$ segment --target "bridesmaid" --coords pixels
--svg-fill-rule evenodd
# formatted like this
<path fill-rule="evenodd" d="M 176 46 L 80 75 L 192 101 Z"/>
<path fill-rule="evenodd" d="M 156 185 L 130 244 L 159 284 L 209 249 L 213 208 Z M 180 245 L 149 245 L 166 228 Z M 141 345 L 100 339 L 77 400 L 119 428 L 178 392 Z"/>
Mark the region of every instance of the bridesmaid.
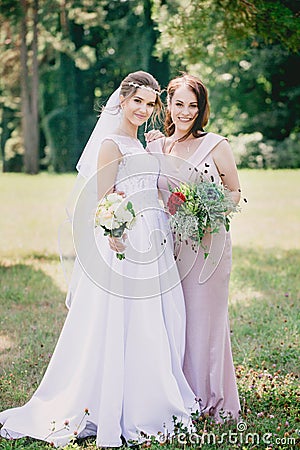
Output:
<path fill-rule="evenodd" d="M 214 416 L 217 421 L 221 421 L 224 417 L 238 419 L 240 407 L 231 350 L 230 333 L 228 317 L 228 291 L 231 266 L 231 246 L 230 233 L 223 227 L 218 234 L 206 234 L 203 240 L 204 249 L 200 246 L 195 253 L 190 242 L 174 245 L 185 298 L 187 320 L 186 343 L 184 362 L 184 373 L 195 395 L 202 413 Z M 226 138 L 210 132 L 205 133 L 203 127 L 207 124 L 210 112 L 207 89 L 198 78 L 185 74 L 170 81 L 167 90 L 167 109 L 165 121 L 165 131 L 167 136 L 148 144 L 149 151 L 156 154 L 161 161 L 161 168 L 159 186 L 166 205 L 170 194 L 169 187 L 177 186 L 182 182 L 193 181 L 200 172 L 209 180 L 221 183 L 230 190 L 235 203 L 240 201 L 240 186 L 236 166 L 230 146 Z M 210 255 L 205 259 L 204 252 Z"/>

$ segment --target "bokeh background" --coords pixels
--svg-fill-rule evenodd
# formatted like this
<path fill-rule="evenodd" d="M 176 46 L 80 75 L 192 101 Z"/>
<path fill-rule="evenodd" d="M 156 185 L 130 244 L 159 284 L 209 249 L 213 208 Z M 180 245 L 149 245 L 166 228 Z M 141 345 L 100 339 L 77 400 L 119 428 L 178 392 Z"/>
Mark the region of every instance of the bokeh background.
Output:
<path fill-rule="evenodd" d="M 209 89 L 212 114 L 207 130 L 220 133 L 230 138 L 239 167 L 262 168 L 296 168 L 300 166 L 299 131 L 300 88 L 297 68 L 300 62 L 299 47 L 300 38 L 299 1 L 285 0 L 98 0 L 2 0 L 0 14 L 0 146 L 1 152 L 0 169 L 4 172 L 24 172 L 34 174 L 40 171 L 72 172 L 97 118 L 99 110 L 110 94 L 128 73 L 137 70 L 150 71 L 165 88 L 171 77 L 187 71 L 200 77 Z"/>

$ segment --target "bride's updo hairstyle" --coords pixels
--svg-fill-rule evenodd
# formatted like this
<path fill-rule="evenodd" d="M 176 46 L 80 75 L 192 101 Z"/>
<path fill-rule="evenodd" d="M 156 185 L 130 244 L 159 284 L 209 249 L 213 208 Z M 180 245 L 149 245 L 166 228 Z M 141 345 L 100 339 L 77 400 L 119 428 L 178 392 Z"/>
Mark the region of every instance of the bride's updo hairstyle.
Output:
<path fill-rule="evenodd" d="M 140 92 L 148 90 L 154 94 L 150 96 L 154 103 L 154 110 L 151 119 L 152 124 L 160 112 L 162 107 L 160 96 L 160 86 L 154 77 L 149 73 L 141 71 L 137 71 L 126 76 L 119 87 L 111 94 L 106 103 L 100 110 L 100 116 L 76 166 L 78 171 L 81 176 L 87 179 L 94 175 L 99 151 L 99 144 L 109 135 L 115 133 L 120 126 L 122 118 L 122 112 L 120 95 L 126 100 L 135 94 L 140 87 Z"/>
<path fill-rule="evenodd" d="M 156 94 L 155 103 L 155 112 L 154 114 L 155 118 L 159 115 L 162 109 L 162 103 L 160 98 L 161 90 L 160 86 L 157 81 L 152 75 L 147 72 L 141 71 L 137 71 L 127 75 L 121 83 L 121 89 L 120 94 L 124 96 L 125 99 L 129 98 L 135 94 L 138 88 L 146 89 Z"/>
<path fill-rule="evenodd" d="M 167 89 L 167 101 L 168 105 L 164 125 L 165 132 L 168 136 L 172 136 L 175 131 L 175 126 L 172 120 L 169 108 L 171 104 L 175 91 L 180 87 L 185 86 L 189 89 L 196 95 L 198 108 L 198 115 L 192 127 L 186 135 L 178 141 L 182 141 L 192 134 L 196 138 L 200 136 L 204 130 L 204 128 L 208 122 L 210 112 L 210 108 L 208 98 L 208 93 L 207 89 L 201 80 L 189 74 L 183 74 L 183 75 L 175 78 L 169 82 Z"/>
<path fill-rule="evenodd" d="M 146 72 L 142 71 L 138 71 L 129 74 L 125 77 L 121 83 L 121 89 L 120 94 L 126 98 L 130 97 L 135 94 L 138 88 L 145 88 L 152 92 L 156 94 L 155 105 L 161 107 L 162 105 L 160 98 L 161 89 L 156 79 L 150 74 Z"/>

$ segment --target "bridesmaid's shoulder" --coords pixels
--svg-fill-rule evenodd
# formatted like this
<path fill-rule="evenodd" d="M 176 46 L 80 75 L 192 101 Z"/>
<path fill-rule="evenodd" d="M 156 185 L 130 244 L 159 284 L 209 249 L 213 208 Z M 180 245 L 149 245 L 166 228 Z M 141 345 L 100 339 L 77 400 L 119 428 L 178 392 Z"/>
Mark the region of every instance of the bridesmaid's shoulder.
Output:
<path fill-rule="evenodd" d="M 209 133 L 211 136 L 212 155 L 214 159 L 216 158 L 223 157 L 221 158 L 226 157 L 233 152 L 230 144 L 228 138 L 222 135 L 214 133 Z"/>
<path fill-rule="evenodd" d="M 228 141 L 228 138 L 220 134 L 219 134 L 212 132 L 207 132 L 206 136 L 210 136 L 210 138 L 215 139 L 219 141 L 224 141 L 222 140 Z"/>
<path fill-rule="evenodd" d="M 215 133 L 211 132 L 208 132 L 207 135 L 209 138 L 212 146 L 213 145 L 214 146 L 214 150 L 219 149 L 230 148 L 230 146 L 228 138 L 220 134 Z"/>

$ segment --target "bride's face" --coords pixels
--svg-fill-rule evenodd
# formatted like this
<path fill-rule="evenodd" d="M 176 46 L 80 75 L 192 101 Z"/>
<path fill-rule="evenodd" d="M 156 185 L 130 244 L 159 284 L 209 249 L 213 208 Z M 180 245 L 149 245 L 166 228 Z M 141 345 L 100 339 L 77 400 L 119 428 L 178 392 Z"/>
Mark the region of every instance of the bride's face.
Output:
<path fill-rule="evenodd" d="M 129 98 L 125 99 L 122 95 L 120 96 L 121 104 L 123 111 L 123 116 L 125 120 L 129 121 L 132 125 L 139 126 L 146 122 L 149 119 L 153 112 L 155 107 L 156 95 L 155 93 L 142 88 L 138 88 L 133 96 Z"/>

